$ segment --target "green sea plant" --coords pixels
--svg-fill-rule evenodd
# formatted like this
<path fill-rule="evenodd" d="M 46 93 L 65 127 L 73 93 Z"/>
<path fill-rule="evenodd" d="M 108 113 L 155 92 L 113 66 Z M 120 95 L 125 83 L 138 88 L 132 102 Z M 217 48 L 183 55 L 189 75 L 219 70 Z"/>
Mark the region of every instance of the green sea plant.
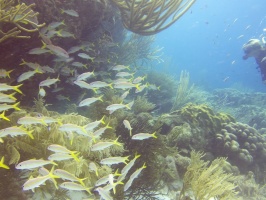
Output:
<path fill-rule="evenodd" d="M 128 58 L 132 59 L 131 63 L 128 64 L 134 63 L 138 68 L 139 64 L 135 62 L 137 61 L 141 61 L 140 65 L 147 65 L 149 61 L 154 61 L 159 62 L 157 63 L 163 62 L 162 57 L 162 47 L 158 47 L 153 46 L 155 40 L 155 36 L 148 36 L 145 37 L 137 34 L 131 33 L 125 39 L 122 43 L 121 46 L 121 50 L 125 49 L 130 50 L 127 54 L 128 54 Z"/>
<path fill-rule="evenodd" d="M 137 34 L 131 33 L 130 34 L 124 30 L 123 35 L 123 40 L 119 41 L 116 46 L 107 49 L 101 50 L 109 59 L 108 61 L 111 63 L 118 64 L 116 63 L 127 65 L 134 65 L 137 69 L 141 69 L 142 70 L 147 68 L 145 67 L 152 62 L 159 62 L 157 63 L 163 62 L 162 55 L 162 47 L 152 45 L 154 44 L 155 37 L 153 36 L 145 36 L 145 37 Z M 110 54 L 110 49 L 112 50 L 112 54 Z"/>
<path fill-rule="evenodd" d="M 154 109 L 156 105 L 148 101 L 146 97 L 144 96 L 137 96 L 136 101 L 135 99 L 134 104 L 132 108 L 132 109 L 135 114 L 138 114 L 144 112 L 150 112 Z"/>
<path fill-rule="evenodd" d="M 224 163 L 225 165 L 226 159 L 224 158 L 217 158 L 211 162 L 202 160 L 204 153 L 192 151 L 191 154 L 191 161 L 184 176 L 183 182 L 183 186 L 178 200 L 186 199 L 186 193 L 191 190 L 196 200 L 208 200 L 211 198 L 217 198 L 221 200 L 233 199 L 235 200 L 240 199 L 237 197 L 236 186 L 237 188 L 236 181 L 237 177 L 231 174 L 226 173 L 223 169 Z"/>
<path fill-rule="evenodd" d="M 31 8 L 35 6 L 35 4 L 26 5 L 25 3 L 21 3 L 19 0 L 17 4 L 15 0 L 0 0 L 0 27 L 1 25 L 0 32 L 0 43 L 9 38 L 30 38 L 30 36 L 24 35 L 19 35 L 22 31 L 30 33 L 38 31 L 39 29 L 45 25 L 45 23 L 41 24 L 38 24 L 37 17 L 39 13 L 38 12 L 34 12 Z M 29 26 L 31 26 L 34 28 L 29 28 Z"/>
<path fill-rule="evenodd" d="M 190 77 L 189 72 L 185 71 L 182 70 L 180 75 L 179 82 L 178 86 L 177 87 L 176 96 L 173 105 L 171 109 L 171 111 L 173 111 L 179 108 L 187 103 L 188 103 L 189 98 L 194 89 L 194 85 L 193 83 L 190 87 L 189 84 Z"/>
<path fill-rule="evenodd" d="M 193 4 L 197 0 L 159 0 L 155 1 L 143 0 L 132 0 L 128 1 L 122 0 L 111 0 L 120 10 L 122 20 L 125 27 L 131 31 L 143 35 L 152 35 L 157 33 L 169 27 L 181 17 Z"/>

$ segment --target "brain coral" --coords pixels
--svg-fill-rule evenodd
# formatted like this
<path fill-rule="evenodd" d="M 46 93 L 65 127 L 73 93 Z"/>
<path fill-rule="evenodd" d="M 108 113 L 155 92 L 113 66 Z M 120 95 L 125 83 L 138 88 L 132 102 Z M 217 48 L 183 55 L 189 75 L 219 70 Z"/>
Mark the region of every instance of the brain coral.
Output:
<path fill-rule="evenodd" d="M 228 156 L 229 160 L 233 163 L 238 166 L 240 170 L 244 171 L 249 170 L 255 169 L 254 164 L 261 170 L 265 168 L 264 162 L 266 158 L 266 138 L 263 136 L 255 129 L 246 124 L 230 122 L 231 123 L 224 123 L 220 133 L 216 133 L 215 139 L 216 147 L 216 153 L 220 156 Z"/>

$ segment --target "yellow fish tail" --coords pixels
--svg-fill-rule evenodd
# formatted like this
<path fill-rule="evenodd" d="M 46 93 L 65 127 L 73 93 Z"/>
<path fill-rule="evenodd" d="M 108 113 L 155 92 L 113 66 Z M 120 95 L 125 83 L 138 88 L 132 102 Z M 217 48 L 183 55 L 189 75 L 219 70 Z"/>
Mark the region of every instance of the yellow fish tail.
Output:
<path fill-rule="evenodd" d="M 21 65 L 26 65 L 28 63 L 23 59 L 22 58 L 22 63 L 18 64 Z"/>
<path fill-rule="evenodd" d="M 104 120 L 105 116 L 105 115 L 101 118 L 100 122 L 103 124 L 105 124 Z"/>
<path fill-rule="evenodd" d="M 11 106 L 16 110 L 22 110 L 17 106 L 21 103 L 19 102 L 18 102 L 15 104 Z"/>
<path fill-rule="evenodd" d="M 38 66 L 34 71 L 36 72 L 34 73 L 38 73 L 42 74 L 43 73 L 39 68 Z"/>
<path fill-rule="evenodd" d="M 103 102 L 103 98 L 102 100 L 103 95 L 99 96 L 101 97 L 98 97 L 99 100 Z"/>
<path fill-rule="evenodd" d="M 79 183 L 83 186 L 85 187 L 85 185 L 83 181 L 87 179 L 88 178 L 82 178 L 84 179 L 79 179 Z"/>
<path fill-rule="evenodd" d="M 156 138 L 158 137 L 154 134 L 156 134 L 156 130 L 152 135 L 152 137 Z"/>
<path fill-rule="evenodd" d="M 85 188 L 87 192 L 91 195 L 92 194 L 90 190 L 92 189 L 90 188 Z"/>
<path fill-rule="evenodd" d="M 136 84 L 135 86 L 137 90 L 141 90 L 140 85 L 141 84 Z"/>
<path fill-rule="evenodd" d="M 55 178 L 60 178 L 60 177 L 53 174 L 54 170 L 54 165 L 48 175 L 52 180 L 57 190 L 58 188 L 58 186 L 56 181 Z"/>
<path fill-rule="evenodd" d="M 108 85 L 111 89 L 114 89 L 112 85 L 112 83 Z"/>
<path fill-rule="evenodd" d="M 10 119 L 9 119 L 5 116 L 5 112 L 4 110 L 2 114 L 0 114 L 0 118 L 1 118 L 7 121 L 10 121 Z"/>
<path fill-rule="evenodd" d="M 10 169 L 9 166 L 8 167 L 5 163 L 4 165 L 4 156 L 3 156 L 0 162 L 0 168 L 9 169 Z"/>
<path fill-rule="evenodd" d="M 47 44 L 42 40 L 43 47 L 42 45 L 41 49 L 45 49 L 47 46 Z"/>
<path fill-rule="evenodd" d="M 7 96 L 11 99 L 16 100 L 18 100 L 13 96 L 17 93 L 15 92 Z"/>
<path fill-rule="evenodd" d="M 21 90 L 19 88 L 24 84 L 19 84 L 21 85 L 13 86 L 13 88 L 14 90 L 21 94 L 23 94 Z"/>
<path fill-rule="evenodd" d="M 141 168 L 143 169 L 147 168 L 146 163 L 146 161 Z"/>
<path fill-rule="evenodd" d="M 61 30 L 56 31 L 56 33 L 58 36 L 62 36 L 62 33 L 60 33 L 64 30 L 63 29 L 59 29 Z"/>
<path fill-rule="evenodd" d="M 34 139 L 33 135 L 31 134 L 35 131 L 33 130 L 29 131 L 28 130 L 27 135 L 32 139 Z"/>
<path fill-rule="evenodd" d="M 114 142 L 115 145 L 121 146 L 123 145 L 119 142 L 118 141 L 118 140 L 120 136 L 118 136 L 118 137 Z"/>
<path fill-rule="evenodd" d="M 92 88 L 92 89 L 96 94 L 97 92 L 97 88 Z"/>
<path fill-rule="evenodd" d="M 137 153 L 135 153 L 135 159 L 139 158 L 141 155 Z"/>
<path fill-rule="evenodd" d="M 117 169 L 114 174 L 114 176 L 120 176 L 123 175 L 118 172 L 118 169 Z"/>
<path fill-rule="evenodd" d="M 54 166 L 58 166 L 58 164 L 52 161 L 51 160 L 51 164 L 56 165 Z"/>
<path fill-rule="evenodd" d="M 106 126 L 107 129 L 114 129 L 110 126 L 109 125 L 110 121 Z"/>
<path fill-rule="evenodd" d="M 10 78 L 10 74 L 13 70 L 14 71 L 14 69 L 6 72 L 6 76 L 9 78 Z"/>
<path fill-rule="evenodd" d="M 70 154 L 73 158 L 75 160 L 78 162 L 80 162 L 80 160 L 77 156 L 81 153 L 80 152 L 76 153 L 72 152 Z"/>

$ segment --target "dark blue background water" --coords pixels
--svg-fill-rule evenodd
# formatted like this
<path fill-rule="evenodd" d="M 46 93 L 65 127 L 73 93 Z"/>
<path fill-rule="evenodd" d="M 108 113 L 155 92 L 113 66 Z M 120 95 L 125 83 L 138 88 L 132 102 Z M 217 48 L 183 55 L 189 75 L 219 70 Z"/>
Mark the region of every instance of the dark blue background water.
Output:
<path fill-rule="evenodd" d="M 228 87 L 242 87 L 253 90 L 266 92 L 266 86 L 262 83 L 260 74 L 257 70 L 254 58 L 250 58 L 247 60 L 242 60 L 243 53 L 242 48 L 243 44 L 252 38 L 259 38 L 263 33 L 266 37 L 266 33 L 262 30 L 266 27 L 266 0 L 197 0 L 190 10 L 171 27 L 157 35 L 157 44 L 164 47 L 164 63 L 159 64 L 159 69 L 172 73 L 176 73 L 178 77 L 181 70 L 186 70 L 190 72 L 191 81 L 200 86 L 210 89 Z"/>

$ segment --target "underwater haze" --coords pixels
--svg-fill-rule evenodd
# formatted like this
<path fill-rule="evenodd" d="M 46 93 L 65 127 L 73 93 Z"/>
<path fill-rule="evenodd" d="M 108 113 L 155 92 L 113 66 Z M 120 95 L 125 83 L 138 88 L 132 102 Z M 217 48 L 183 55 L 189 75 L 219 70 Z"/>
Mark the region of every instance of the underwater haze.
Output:
<path fill-rule="evenodd" d="M 244 87 L 257 91 L 265 92 L 266 87 L 261 80 L 261 76 L 256 68 L 257 66 L 253 57 L 246 60 L 241 59 L 244 54 L 242 47 L 250 38 L 261 38 L 265 36 L 266 18 L 264 6 L 265 1 L 259 0 L 246 0 L 240 2 L 236 0 L 228 1 L 216 0 L 218 1 L 205 0 L 196 2 L 190 10 L 176 23 L 171 27 L 157 35 L 157 43 L 161 46 L 165 47 L 163 51 L 165 55 L 171 60 L 171 64 L 165 69 L 171 73 L 178 73 L 182 70 L 189 70 L 193 82 L 209 89 L 232 87 L 236 84 L 240 84 Z"/>

